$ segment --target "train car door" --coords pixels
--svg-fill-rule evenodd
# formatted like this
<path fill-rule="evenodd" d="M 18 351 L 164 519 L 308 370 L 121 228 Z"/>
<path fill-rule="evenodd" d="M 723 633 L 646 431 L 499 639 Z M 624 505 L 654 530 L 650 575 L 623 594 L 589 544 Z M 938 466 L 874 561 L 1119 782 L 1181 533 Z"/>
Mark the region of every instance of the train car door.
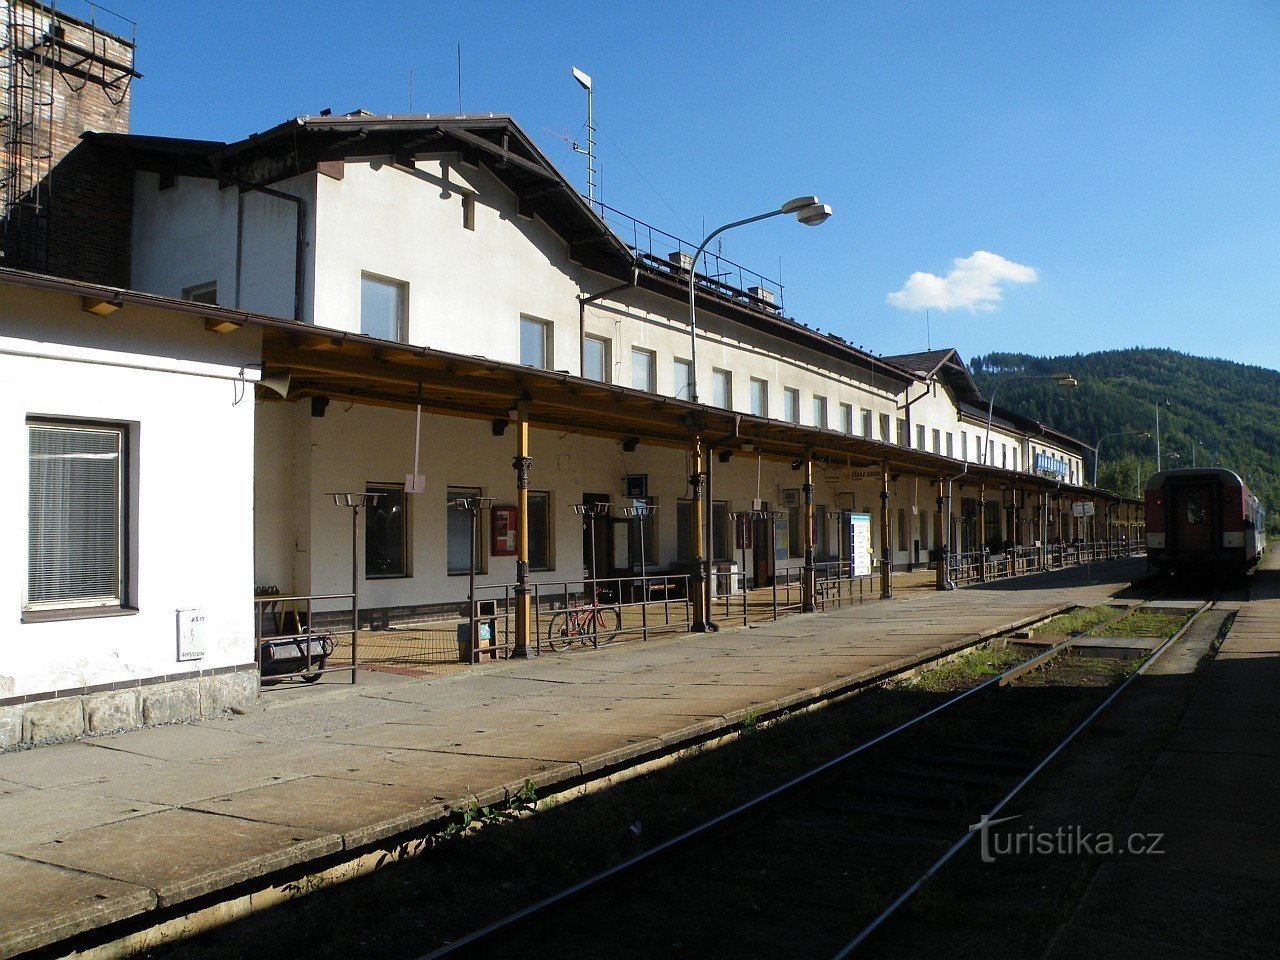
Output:
<path fill-rule="evenodd" d="M 1214 505 L 1211 488 L 1198 485 L 1177 487 L 1174 492 L 1174 507 L 1173 526 L 1176 533 L 1176 547 L 1184 552 L 1211 552 L 1214 548 L 1212 513 Z"/>

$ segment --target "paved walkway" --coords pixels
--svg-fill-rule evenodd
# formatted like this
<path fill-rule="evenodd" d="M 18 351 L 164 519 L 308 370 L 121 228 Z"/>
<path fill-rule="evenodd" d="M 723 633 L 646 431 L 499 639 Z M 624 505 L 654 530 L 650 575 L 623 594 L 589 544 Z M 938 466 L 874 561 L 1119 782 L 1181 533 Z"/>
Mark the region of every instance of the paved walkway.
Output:
<path fill-rule="evenodd" d="M 604 769 L 663 753 L 734 727 L 752 710 L 763 715 L 821 699 L 992 633 L 1000 632 L 1073 604 L 1098 602 L 1123 588 L 1145 568 L 1140 558 L 1093 566 L 1102 583 L 1084 585 L 1084 570 L 1074 569 L 949 593 L 907 591 L 898 599 L 745 628 L 479 667 L 465 675 L 420 680 L 369 674 L 357 687 L 329 684 L 270 691 L 250 714 L 214 722 L 149 729 L 0 756 L 0 956 L 8 956 L 151 912 L 157 918 L 183 912 L 198 896 L 269 885 L 269 875 L 413 831 L 474 796 L 487 803 L 528 777 L 544 792 Z"/>
<path fill-rule="evenodd" d="M 1225 642 L 1196 691 L 1176 731 L 1146 777 L 1119 830 L 1121 838 L 1137 832 L 1164 835 L 1164 855 L 1106 862 L 1093 878 L 1076 913 L 1046 955 L 1053 960 L 1121 956 L 1131 959 L 1200 960 L 1276 956 L 1280 946 L 1280 912 L 1275 899 L 1280 886 L 1280 551 L 1273 551 L 1254 581 L 1251 600 L 1243 606 Z"/>

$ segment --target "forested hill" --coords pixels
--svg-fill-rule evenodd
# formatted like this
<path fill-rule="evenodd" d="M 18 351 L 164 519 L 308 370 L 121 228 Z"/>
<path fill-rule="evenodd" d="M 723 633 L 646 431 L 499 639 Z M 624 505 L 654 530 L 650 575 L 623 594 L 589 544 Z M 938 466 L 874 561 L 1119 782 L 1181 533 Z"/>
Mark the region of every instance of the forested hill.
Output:
<path fill-rule="evenodd" d="M 974 357 L 969 366 L 984 396 L 998 383 L 1015 373 L 1046 374 L 1068 372 L 1080 381 L 1074 391 L 1043 380 L 1011 383 L 1001 389 L 997 402 L 1092 444 L 1105 434 L 1124 431 L 1149 432 L 1153 437 L 1116 436 L 1102 442 L 1099 486 L 1133 496 L 1138 492 L 1136 477 L 1146 478 L 1154 469 L 1156 403 L 1169 400 L 1160 411 L 1160 439 L 1165 468 L 1191 466 L 1194 452 L 1195 465 L 1223 466 L 1240 474 L 1263 502 L 1274 529 L 1280 506 L 1280 372 L 1223 360 L 1190 356 L 1169 349 L 1131 349 L 1043 358 L 1006 352 Z"/>

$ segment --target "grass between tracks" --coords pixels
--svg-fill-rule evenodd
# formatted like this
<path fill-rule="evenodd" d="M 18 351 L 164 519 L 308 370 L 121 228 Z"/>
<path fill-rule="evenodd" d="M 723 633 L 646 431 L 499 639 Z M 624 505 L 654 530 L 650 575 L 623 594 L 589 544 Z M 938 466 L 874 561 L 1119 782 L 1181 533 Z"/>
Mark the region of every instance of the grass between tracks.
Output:
<path fill-rule="evenodd" d="M 914 678 L 889 682 L 836 705 L 769 723 L 749 722 L 737 738 L 644 776 L 623 782 L 568 803 L 538 802 L 538 815 L 438 836 L 425 856 L 385 867 L 367 878 L 326 888 L 193 941 L 149 955 L 224 959 L 230 957 L 415 957 L 651 847 L 802 772 L 1004 670 L 1028 655 L 994 647 L 976 650 Z M 1098 683 L 1112 682 L 1125 667 L 1099 668 Z M 651 890 L 655 907 L 662 899 L 661 889 Z M 1045 727 L 1056 726 L 1052 717 L 1040 718 Z"/>
<path fill-rule="evenodd" d="M 1115 607 L 1106 604 L 1097 606 L 1076 608 L 1063 613 L 1035 626 L 1036 633 L 1055 636 L 1070 636 L 1082 633 L 1115 616 L 1120 611 Z"/>

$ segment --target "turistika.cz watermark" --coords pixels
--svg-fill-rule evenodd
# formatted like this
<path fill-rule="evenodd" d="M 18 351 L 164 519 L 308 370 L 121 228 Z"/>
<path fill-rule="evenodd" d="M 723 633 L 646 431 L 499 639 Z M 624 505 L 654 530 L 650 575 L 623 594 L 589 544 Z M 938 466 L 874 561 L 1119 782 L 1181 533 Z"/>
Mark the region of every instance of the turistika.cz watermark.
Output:
<path fill-rule="evenodd" d="M 1078 827 L 1061 827 L 1052 831 L 1039 831 L 1029 824 L 1024 829 L 1011 828 L 992 830 L 994 826 L 1008 823 L 1019 818 L 1015 816 L 993 819 L 984 814 L 979 821 L 969 827 L 970 833 L 979 833 L 981 858 L 984 863 L 993 863 L 999 857 L 1022 856 L 1068 856 L 1163 855 L 1164 833 L 1135 833 L 1119 835 L 1108 832 L 1090 832 Z"/>

